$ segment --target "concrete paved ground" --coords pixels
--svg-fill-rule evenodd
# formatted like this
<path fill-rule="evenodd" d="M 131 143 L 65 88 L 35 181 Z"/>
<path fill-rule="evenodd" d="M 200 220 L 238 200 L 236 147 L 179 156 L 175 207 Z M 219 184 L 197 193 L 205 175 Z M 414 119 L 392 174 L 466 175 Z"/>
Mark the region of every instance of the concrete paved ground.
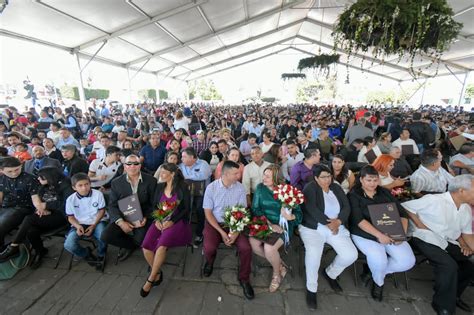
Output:
<path fill-rule="evenodd" d="M 114 261 L 117 251 L 114 247 L 109 248 L 107 265 L 104 273 L 99 272 L 82 261 L 73 261 L 72 270 L 68 270 L 69 253 L 63 256 L 58 269 L 53 269 L 60 251 L 61 240 L 55 239 L 45 243 L 51 249 L 42 266 L 38 270 L 24 269 L 14 279 L 0 282 L 0 314 L 187 314 L 269 314 L 273 315 L 286 314 L 374 314 L 434 314 L 430 306 L 432 291 L 432 267 L 426 264 L 419 265 L 408 273 L 410 290 L 406 291 L 403 273 L 397 275 L 398 288 L 395 288 L 393 278 L 386 279 L 384 299 L 381 303 L 373 301 L 370 296 L 369 288 L 354 285 L 353 267 L 346 269 L 342 275 L 340 280 L 344 290 L 343 294 L 335 294 L 324 279 L 320 276 L 318 297 L 319 307 L 316 312 L 309 312 L 305 303 L 305 287 L 304 276 L 299 276 L 297 244 L 293 244 L 294 248 L 289 250 L 286 260 L 293 268 L 293 277 L 289 272 L 278 292 L 272 294 L 268 292 L 271 270 L 266 266 L 259 267 L 251 281 L 257 294 L 253 301 L 245 300 L 237 281 L 236 270 L 229 270 L 236 267 L 236 259 L 234 250 L 223 250 L 218 252 L 216 266 L 230 269 L 216 270 L 210 278 L 200 278 L 201 249 L 195 250 L 193 254 L 189 253 L 185 274 L 181 277 L 181 267 L 173 265 L 164 265 L 164 280 L 160 287 L 153 288 L 148 298 L 140 298 L 139 291 L 147 276 L 147 266 L 139 250 L 127 260 L 114 266 Z M 182 262 L 184 248 L 170 249 L 167 261 L 176 264 Z M 462 297 L 474 308 L 474 287 L 469 287 Z M 326 266 L 334 254 L 330 252 L 324 256 L 322 266 Z M 458 314 L 466 314 L 458 309 Z M 359 263 L 358 272 L 362 269 Z"/>

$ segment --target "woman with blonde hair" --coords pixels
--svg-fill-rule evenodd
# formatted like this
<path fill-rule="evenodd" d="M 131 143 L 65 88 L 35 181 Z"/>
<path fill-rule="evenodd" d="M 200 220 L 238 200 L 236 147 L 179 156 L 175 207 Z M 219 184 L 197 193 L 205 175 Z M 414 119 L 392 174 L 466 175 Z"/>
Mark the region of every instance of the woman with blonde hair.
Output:
<path fill-rule="evenodd" d="M 190 120 L 186 117 L 184 116 L 182 111 L 180 110 L 178 110 L 175 115 L 175 118 L 173 124 L 175 130 L 181 129 L 181 128 L 187 131 L 189 131 L 189 126 Z"/>
<path fill-rule="evenodd" d="M 292 214 L 288 214 L 279 200 L 275 200 L 273 196 L 273 191 L 278 185 L 283 183 L 283 179 L 279 165 L 272 164 L 265 169 L 263 175 L 262 183 L 258 184 L 253 198 L 252 207 L 252 212 L 253 216 L 265 216 L 269 222 L 273 231 L 280 234 L 280 238 L 272 245 L 266 243 L 259 239 L 251 237 L 249 239 L 253 252 L 259 256 L 265 258 L 272 266 L 273 270 L 272 279 L 269 288 L 269 292 L 275 292 L 279 287 L 282 280 L 285 276 L 287 272 L 285 265 L 280 256 L 279 249 L 284 243 L 283 236 L 284 238 L 283 229 L 279 226 L 280 215 L 284 216 L 288 222 L 288 235 L 293 236 L 293 229 L 301 223 L 302 217 L 302 213 L 299 206 L 293 209 Z"/>
<path fill-rule="evenodd" d="M 382 153 L 385 154 L 389 154 L 392 146 L 391 140 L 392 140 L 391 134 L 389 132 L 385 132 L 381 134 L 377 143 L 377 145 Z"/>

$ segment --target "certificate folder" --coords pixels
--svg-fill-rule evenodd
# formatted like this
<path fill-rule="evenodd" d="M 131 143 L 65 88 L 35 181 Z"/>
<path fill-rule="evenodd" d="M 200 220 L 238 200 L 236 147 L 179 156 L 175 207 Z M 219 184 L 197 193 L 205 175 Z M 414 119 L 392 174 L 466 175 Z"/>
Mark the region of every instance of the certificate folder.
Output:
<path fill-rule="evenodd" d="M 119 210 L 122 212 L 126 221 L 135 225 L 139 222 L 143 220 L 143 215 L 140 204 L 137 194 L 133 194 L 129 196 L 119 200 L 118 203 Z"/>
<path fill-rule="evenodd" d="M 400 216 L 397 207 L 395 203 L 384 203 L 380 204 L 368 205 L 368 209 L 370 216 L 372 224 L 376 229 L 392 238 L 393 240 L 398 241 L 402 241 L 407 239 L 402 225 Z"/>

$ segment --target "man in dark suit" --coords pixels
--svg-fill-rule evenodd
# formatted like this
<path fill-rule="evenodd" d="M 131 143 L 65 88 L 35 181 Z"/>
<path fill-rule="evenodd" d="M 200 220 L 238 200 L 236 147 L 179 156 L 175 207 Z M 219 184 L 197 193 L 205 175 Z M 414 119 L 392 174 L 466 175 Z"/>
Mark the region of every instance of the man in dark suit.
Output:
<path fill-rule="evenodd" d="M 298 141 L 300 149 L 300 152 L 304 153 L 305 150 L 310 149 L 316 149 L 321 150 L 321 149 L 318 143 L 310 141 L 303 135 L 299 135 L 301 136 L 298 136 Z"/>
<path fill-rule="evenodd" d="M 24 171 L 29 174 L 36 176 L 39 170 L 45 167 L 56 167 L 61 170 L 61 164 L 58 160 L 47 157 L 45 153 L 45 149 L 41 146 L 35 146 L 32 150 L 33 155 L 34 159 L 26 161 L 24 167 Z"/>
<path fill-rule="evenodd" d="M 123 261 L 130 256 L 133 251 L 141 245 L 149 226 L 153 221 L 151 215 L 154 209 L 152 202 L 157 183 L 154 177 L 140 171 L 141 167 L 140 157 L 134 155 L 129 155 L 126 159 L 124 165 L 124 174 L 112 181 L 108 211 L 110 222 L 102 234 L 101 239 L 108 244 L 122 248 L 123 250 L 119 255 L 119 260 Z M 134 225 L 126 221 L 118 206 L 118 201 L 135 193 L 137 194 L 144 219 L 138 225 Z"/>

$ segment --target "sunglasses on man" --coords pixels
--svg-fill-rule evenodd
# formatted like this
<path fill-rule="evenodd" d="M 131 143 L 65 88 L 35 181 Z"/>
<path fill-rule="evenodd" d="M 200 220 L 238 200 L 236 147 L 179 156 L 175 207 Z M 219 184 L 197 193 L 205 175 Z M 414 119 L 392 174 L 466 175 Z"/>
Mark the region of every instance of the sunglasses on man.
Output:
<path fill-rule="evenodd" d="M 125 165 L 130 166 L 137 166 L 141 164 L 138 162 L 127 162 L 129 163 L 124 163 Z"/>

